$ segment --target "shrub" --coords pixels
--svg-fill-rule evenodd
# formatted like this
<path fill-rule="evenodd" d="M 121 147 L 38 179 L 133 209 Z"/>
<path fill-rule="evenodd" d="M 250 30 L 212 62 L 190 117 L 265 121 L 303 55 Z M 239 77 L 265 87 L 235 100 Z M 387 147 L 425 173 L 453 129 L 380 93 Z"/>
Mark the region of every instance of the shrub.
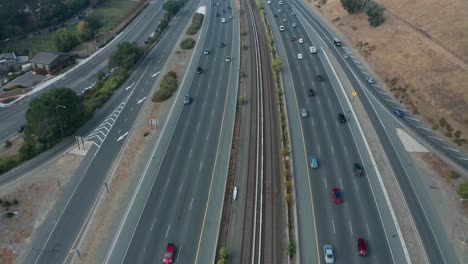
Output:
<path fill-rule="evenodd" d="M 385 10 L 384 6 L 374 1 L 370 1 L 365 7 L 365 11 L 368 16 L 368 20 L 371 26 L 377 27 L 383 23 L 385 19 L 384 16 L 384 10 Z"/>
<path fill-rule="evenodd" d="M 173 71 L 171 71 L 166 74 L 161 82 L 160 87 L 160 89 L 154 93 L 153 98 L 153 102 L 162 102 L 170 98 L 177 88 L 177 84 L 176 73 Z"/>
<path fill-rule="evenodd" d="M 463 183 L 459 185 L 458 190 L 458 194 L 459 194 L 461 198 L 466 199 L 468 199 L 468 183 Z"/>
<path fill-rule="evenodd" d="M 16 156 L 11 156 L 13 157 L 1 158 L 0 161 L 0 174 L 2 174 L 8 171 L 13 168 L 19 164 L 18 157 Z"/>
<path fill-rule="evenodd" d="M 191 38 L 187 38 L 183 40 L 180 45 L 182 49 L 189 50 L 187 49 L 191 49 L 193 48 L 195 44 L 195 40 Z"/>
<path fill-rule="evenodd" d="M 201 27 L 203 22 L 204 16 L 203 14 L 197 13 L 193 16 L 192 21 L 192 23 L 191 24 L 187 30 L 186 34 L 189 35 L 195 35 Z"/>
<path fill-rule="evenodd" d="M 448 177 L 451 179 L 456 179 L 460 177 L 460 176 L 456 171 L 450 170 L 448 173 Z"/>
<path fill-rule="evenodd" d="M 370 0 L 340 0 L 341 3 L 343 8 L 350 14 L 353 14 L 358 13 L 364 10 L 364 8 L 369 1 Z"/>

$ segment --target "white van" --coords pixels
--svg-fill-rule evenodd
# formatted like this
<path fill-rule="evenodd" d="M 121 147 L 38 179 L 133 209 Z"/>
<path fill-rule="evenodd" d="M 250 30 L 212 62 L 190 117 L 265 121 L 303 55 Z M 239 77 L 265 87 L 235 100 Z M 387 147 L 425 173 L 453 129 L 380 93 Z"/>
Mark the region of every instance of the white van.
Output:
<path fill-rule="evenodd" d="M 310 53 L 314 54 L 318 52 L 317 51 L 315 47 L 313 46 L 311 46 L 309 47 Z"/>

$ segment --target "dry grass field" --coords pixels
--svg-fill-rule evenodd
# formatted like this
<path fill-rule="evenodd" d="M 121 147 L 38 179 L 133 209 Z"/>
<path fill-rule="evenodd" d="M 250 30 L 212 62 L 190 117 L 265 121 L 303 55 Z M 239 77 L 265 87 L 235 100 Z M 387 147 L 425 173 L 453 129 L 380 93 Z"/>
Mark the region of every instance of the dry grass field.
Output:
<path fill-rule="evenodd" d="M 349 15 L 342 7 L 339 0 L 328 0 L 325 4 L 312 0 L 310 6 L 315 6 L 321 15 L 339 31 L 348 44 L 354 46 L 354 50 L 369 67 L 381 84 L 385 81 L 385 87 L 394 97 L 450 141 L 455 140 L 455 134 L 461 133 L 460 138 L 468 139 L 468 1 L 454 0 L 440 2 L 435 0 L 376 0 L 387 8 L 385 12 L 386 21 L 381 26 L 374 28 L 369 25 L 366 14 Z M 460 144 L 464 151 L 468 150 L 468 142 Z M 447 122 L 439 121 L 443 117 Z"/>

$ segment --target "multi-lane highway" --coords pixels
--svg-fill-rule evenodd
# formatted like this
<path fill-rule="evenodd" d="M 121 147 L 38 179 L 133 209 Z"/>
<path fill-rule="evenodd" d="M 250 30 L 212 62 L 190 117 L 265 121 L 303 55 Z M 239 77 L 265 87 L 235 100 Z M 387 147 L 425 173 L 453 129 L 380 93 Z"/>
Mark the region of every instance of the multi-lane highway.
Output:
<path fill-rule="evenodd" d="M 222 196 L 213 196 L 214 188 L 218 191 L 224 189 L 224 185 L 212 184 L 214 177 L 219 178 L 227 174 L 227 167 L 215 173 L 216 163 L 227 163 L 230 148 L 220 148 L 222 133 L 231 133 L 222 127 L 234 122 L 233 116 L 226 117 L 226 113 L 233 112 L 235 105 L 228 95 L 237 89 L 237 85 L 232 86 L 232 80 L 237 79 L 233 66 L 239 63 L 238 51 L 240 44 L 234 41 L 233 33 L 239 34 L 238 30 L 234 31 L 233 23 L 237 23 L 238 18 L 234 12 L 232 20 L 227 17 L 233 12 L 228 8 L 232 3 L 228 1 L 219 1 L 220 5 L 212 6 L 208 1 L 207 12 L 192 64 L 184 79 L 189 87 L 187 91 L 183 88 L 183 92 L 193 97 L 190 105 L 178 105 L 182 108 L 160 166 L 149 165 L 150 170 L 143 177 L 155 177 L 136 226 L 128 237 L 115 236 L 117 240 L 129 240 L 127 244 L 119 241 L 110 250 L 105 262 L 112 263 L 122 260 L 126 263 L 152 263 L 162 260 L 165 247 L 170 242 L 175 243 L 177 250 L 176 257 L 178 263 L 206 263 L 213 262 L 215 242 L 208 246 L 200 242 L 206 224 L 218 229 L 218 222 L 206 221 L 207 208 L 210 199 L 222 199 Z M 204 71 L 200 74 L 195 74 L 194 69 L 201 66 Z M 205 55 L 201 52 L 208 48 L 209 54 Z M 131 221 L 126 221 L 124 225 L 131 225 Z M 226 19 L 226 23 L 221 22 L 222 17 Z M 225 59 L 231 56 L 231 62 Z M 215 232 L 213 239 L 218 238 Z"/>
<path fill-rule="evenodd" d="M 167 32 L 153 49 L 148 52 L 145 56 L 134 68 L 129 78 L 122 86 L 129 89 L 120 89 L 114 96 L 109 109 L 115 109 L 109 117 L 113 117 L 103 124 L 98 129 L 104 137 L 89 137 L 89 140 L 95 141 L 96 145 L 91 148 L 68 188 L 64 189 L 64 194 L 54 210 L 48 216 L 32 243 L 32 247 L 26 263 L 60 263 L 68 259 L 81 235 L 82 227 L 86 224 L 87 218 L 97 196 L 103 190 L 104 182 L 113 163 L 126 140 L 117 140 L 131 131 L 143 104 L 137 102 L 148 96 L 155 82 L 154 74 L 162 69 L 184 29 L 186 24 L 190 21 L 192 15 L 198 3 L 193 1 L 180 11 L 170 26 L 171 30 Z"/>
<path fill-rule="evenodd" d="M 148 6 L 112 41 L 101 49 L 91 58 L 84 63 L 80 64 L 70 71 L 58 77 L 56 82 L 49 87 L 55 86 L 71 88 L 79 94 L 86 88 L 92 85 L 96 80 L 97 75 L 99 71 L 108 72 L 107 65 L 107 61 L 110 56 L 119 43 L 123 41 L 135 42 L 142 44 L 155 28 L 163 17 L 164 11 L 161 6 L 164 1 L 160 0 L 149 1 Z M 0 118 L 2 121 L 2 125 L 0 128 L 0 143 L 17 133 L 17 129 L 26 122 L 25 117 L 26 112 L 32 99 L 46 91 L 47 88 L 39 92 L 35 93 L 8 107 L 0 107 Z"/>
<path fill-rule="evenodd" d="M 311 169 L 309 165 L 303 172 L 304 165 L 295 166 L 298 185 L 303 182 L 301 172 L 308 176 L 308 188 L 302 189 L 311 193 L 309 200 L 302 192 L 299 196 L 306 199 L 298 199 L 298 211 L 300 258 L 304 260 L 319 258 L 323 260 L 323 245 L 332 244 L 337 255 L 337 263 L 395 263 L 394 251 L 397 251 L 396 260 L 404 259 L 401 245 L 396 249 L 390 247 L 388 240 L 389 236 L 382 223 L 381 213 L 377 207 L 372 188 L 366 178 L 354 176 L 352 168 L 354 163 L 363 163 L 348 123 L 339 123 L 337 116 L 340 113 L 346 114 L 349 122 L 353 122 L 352 117 L 343 110 L 331 81 L 334 77 L 324 65 L 320 48 L 304 27 L 305 21 L 298 17 L 297 11 L 292 2 L 286 2 L 282 5 L 275 1 L 264 5 L 269 8 L 276 17 L 270 14 L 269 18 L 274 19 L 271 24 L 282 40 L 278 41 L 280 54 L 284 56 L 283 62 L 291 75 L 292 84 L 285 84 L 285 89 L 293 88 L 293 93 L 286 92 L 293 96 L 294 105 L 288 105 L 289 115 L 299 115 L 299 108 L 307 109 L 309 116 L 303 117 L 299 123 L 304 146 L 295 145 L 293 139 L 293 154 L 302 151 L 305 158 L 294 160 L 309 164 L 311 154 L 318 157 L 319 169 Z M 363 258 L 358 256 L 355 243 L 358 237 L 365 238 L 369 247 L 369 257 Z M 333 204 L 331 189 L 336 187 L 341 189 L 345 201 L 341 204 Z M 313 55 L 308 48 L 314 45 L 319 52 Z M 310 250 L 311 245 L 315 244 L 318 255 Z M 306 214 L 311 208 L 304 209 L 304 204 L 312 207 L 313 213 Z M 308 95 L 308 89 L 313 89 L 315 96 Z M 375 174 L 369 170 L 366 175 L 371 177 Z M 280 26 L 285 27 L 284 31 L 278 31 Z M 319 81 L 317 75 L 322 75 L 323 80 Z M 379 207 L 386 207 L 386 204 L 378 204 Z M 317 237 L 315 242 L 315 237 L 309 235 L 315 233 Z M 315 225 L 315 230 L 309 229 Z M 299 60 L 299 53 L 303 58 Z M 291 126 L 292 130 L 298 129 Z M 297 26 L 293 27 L 294 22 Z"/>
<path fill-rule="evenodd" d="M 334 47 L 332 40 L 335 36 L 328 27 L 324 26 L 318 18 L 301 2 L 287 2 L 291 5 L 293 10 L 287 10 L 287 14 L 278 16 L 276 27 L 284 23 L 287 29 L 282 35 L 289 34 L 289 36 L 283 37 L 283 41 L 286 53 L 288 53 L 288 61 L 297 61 L 287 64 L 293 69 L 293 64 L 302 64 L 303 60 L 299 61 L 297 58 L 297 53 L 302 53 L 305 60 L 312 55 L 306 47 L 300 47 L 305 44 L 310 45 L 308 41 L 313 40 L 316 47 L 319 52 L 318 57 L 320 57 L 320 52 L 326 50 L 330 56 L 334 55 L 344 70 L 346 74 L 358 93 L 362 95 L 361 100 L 365 108 L 369 115 L 391 164 L 404 194 L 408 205 L 412 213 L 414 221 L 418 230 L 428 258 L 432 263 L 456 263 L 457 261 L 450 246 L 446 242 L 446 236 L 440 230 L 440 225 L 437 219 L 431 211 L 430 205 L 421 198 L 425 196 L 422 190 L 413 182 L 417 181 L 410 176 L 416 173 L 412 170 L 405 169 L 404 160 L 399 157 L 405 154 L 403 148 L 394 149 L 396 144 L 389 140 L 389 136 L 395 132 L 389 132 L 390 127 L 384 127 L 380 117 L 381 113 L 376 113 L 373 104 L 388 105 L 388 97 L 382 99 L 382 93 L 377 85 L 371 85 L 363 81 L 368 73 L 357 70 L 357 65 L 350 65 L 352 60 L 346 60 L 343 55 L 350 50 Z M 319 103 L 317 99 L 324 94 L 323 92 L 327 93 L 327 98 L 333 102 L 327 104 L 333 106 L 323 110 L 314 108 L 318 105 L 313 106 L 314 111 L 310 111 L 312 119 L 316 115 L 321 119 L 331 112 L 334 112 L 322 121 L 322 125 L 326 125 L 327 133 L 331 133 L 329 137 L 331 142 L 341 142 L 340 145 L 345 147 L 345 149 L 341 148 L 337 149 L 332 143 L 328 153 L 338 159 L 340 164 L 335 164 L 335 169 L 343 166 L 343 157 L 338 157 L 344 153 L 348 156 L 350 151 L 346 142 L 353 142 L 348 136 L 344 142 L 341 141 L 340 136 L 334 135 L 332 130 L 343 130 L 343 128 L 331 126 L 327 121 L 331 119 L 336 122 L 336 113 L 342 111 L 343 104 L 339 108 L 337 103 L 333 101 L 333 95 L 328 94 L 332 87 L 324 91 L 320 89 L 323 84 L 319 84 L 316 98 L 311 98 L 305 101 L 311 101 L 316 100 L 319 107 L 323 105 L 323 101 Z M 394 262 L 402 257 L 403 253 L 395 243 L 393 239 L 389 239 L 389 233 L 393 233 L 385 229 L 392 229 L 384 224 L 384 231 L 387 238 L 387 247 L 390 245 L 389 249 Z M 307 73 L 312 76 L 317 74 L 317 69 L 310 69 L 301 74 L 299 81 L 293 78 L 295 82 L 294 86 L 299 86 L 295 83 L 304 82 L 299 85 L 303 88 L 312 85 L 317 85 L 316 80 L 302 80 Z M 315 206 L 315 215 L 317 220 L 318 238 L 318 244 L 325 243 L 320 240 L 320 234 L 322 226 L 318 223 L 323 211 L 318 209 L 320 206 Z M 307 138 L 311 138 L 313 142 L 315 128 L 312 132 L 307 130 L 307 121 L 302 120 L 304 141 L 307 142 Z M 363 203 L 361 194 L 360 197 L 358 201 L 362 204 L 359 206 L 364 208 L 365 216 L 369 213 L 369 208 L 376 207 L 371 199 L 367 199 L 369 204 Z M 298 25 L 298 28 L 304 27 L 308 33 L 306 38 L 302 35 L 306 32 L 291 29 L 291 19 L 297 23 L 296 21 L 302 22 L 302 25 Z M 321 202 L 317 202 L 315 198 L 316 194 L 315 187 L 317 178 L 313 176 L 313 180 L 310 188 L 313 194 L 313 203 L 323 205 Z M 303 37 L 305 42 L 302 44 L 288 45 L 287 42 L 293 43 L 290 39 L 293 34 L 296 38 L 296 44 L 298 38 Z M 344 179 L 337 184 L 339 188 L 344 183 L 344 195 L 346 204 L 348 193 Z M 385 215 L 385 203 L 381 204 L 377 202 L 379 213 Z M 371 239 L 370 248 L 371 257 L 375 252 L 375 239 Z M 319 62 L 312 62 L 306 63 L 310 68 L 317 63 L 320 65 L 326 60 L 322 56 Z M 298 107 L 307 106 L 309 102 L 302 102 L 295 92 L 298 99 Z M 332 77 L 328 70 L 324 82 L 325 83 L 332 81 Z M 463 163 L 459 156 L 449 155 L 449 157 L 456 160 L 458 164 Z M 326 218 L 327 223 L 332 226 L 335 231 L 336 228 L 336 221 L 330 223 L 330 219 Z M 379 248 L 386 245 L 383 238 L 376 244 Z M 278 13 L 279 5 L 273 1 L 271 5 L 276 4 L 272 11 Z M 288 22 L 282 22 L 283 18 L 289 14 L 290 16 L 292 11 L 297 15 L 287 17 Z M 404 122 L 415 122 L 414 118 L 408 117 L 403 119 Z M 387 102 L 383 103 L 375 100 L 376 96 L 372 94 L 377 94 L 380 99 Z M 374 195 L 378 193 L 374 190 L 375 186 L 366 190 L 367 192 L 372 191 Z M 357 207 L 356 206 L 353 215 L 364 209 Z M 310 155 L 308 148 L 308 143 L 305 143 L 306 155 Z M 311 125 L 315 127 L 321 123 L 314 120 Z M 364 155 L 365 151 L 359 151 L 360 157 L 365 159 Z M 349 168 L 348 162 L 344 156 L 345 168 Z M 397 107 L 395 104 L 388 107 L 387 111 Z M 352 223 L 349 223 L 349 232 L 353 232 Z M 354 160 L 359 160 L 356 152 L 354 151 Z M 370 232 L 374 238 L 375 232 L 371 228 Z M 314 144 L 322 146 L 322 137 L 319 144 Z M 318 69 L 319 71 L 323 73 L 323 69 Z M 346 175 L 350 175 L 349 169 Z M 360 187 L 359 192 L 364 191 Z M 372 198 L 369 194 L 366 198 Z M 374 220 L 379 218 L 367 218 Z M 292 74 L 294 77 L 294 70 L 292 70 Z M 321 46 L 326 48 L 321 50 Z M 305 93 L 304 88 L 301 93 Z M 354 136 L 354 140 L 359 137 Z M 288 8 L 284 7 L 282 11 Z M 300 67 L 296 70 L 302 70 Z M 307 40 L 309 36 L 313 36 Z M 374 101 L 371 105 L 370 101 Z M 337 172 L 342 175 L 342 172 Z M 383 223 L 387 222 L 384 219 Z M 428 219 L 435 219 L 430 221 Z M 368 225 L 366 223 L 366 230 Z M 427 130 L 423 130 L 427 133 Z"/>

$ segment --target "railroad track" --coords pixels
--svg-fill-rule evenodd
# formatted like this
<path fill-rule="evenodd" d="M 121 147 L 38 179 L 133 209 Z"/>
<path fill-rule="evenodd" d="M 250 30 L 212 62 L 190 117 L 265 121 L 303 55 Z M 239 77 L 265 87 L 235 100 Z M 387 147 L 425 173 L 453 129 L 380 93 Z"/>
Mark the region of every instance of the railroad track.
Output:
<path fill-rule="evenodd" d="M 261 18 L 255 7 L 255 0 L 246 0 L 242 2 L 248 21 L 252 54 L 251 59 L 252 92 L 251 99 L 252 108 L 250 138 L 248 180 L 246 194 L 245 214 L 242 235 L 241 263 L 276 263 L 281 263 L 282 251 L 277 243 L 278 239 L 278 227 L 278 217 L 276 209 L 278 189 L 279 176 L 280 172 L 279 162 L 277 112 L 275 108 L 275 97 L 273 80 L 270 65 L 270 56 L 266 34 L 262 24 Z"/>

